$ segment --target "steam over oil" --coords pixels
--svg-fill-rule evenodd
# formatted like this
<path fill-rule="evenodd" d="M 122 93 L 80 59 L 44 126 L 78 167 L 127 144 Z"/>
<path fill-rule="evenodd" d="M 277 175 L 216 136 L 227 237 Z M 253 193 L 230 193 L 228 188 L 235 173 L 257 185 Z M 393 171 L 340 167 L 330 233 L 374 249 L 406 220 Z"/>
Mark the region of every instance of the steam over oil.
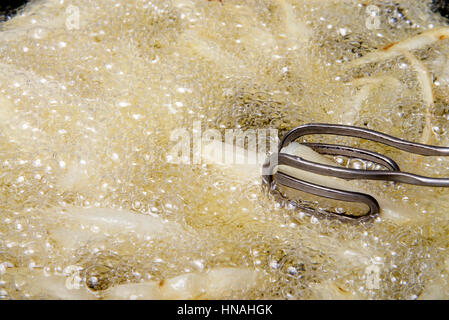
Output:
<path fill-rule="evenodd" d="M 429 1 L 283 0 L 218 1 L 188 0 L 154 1 L 132 0 L 68 1 L 45 0 L 31 2 L 20 14 L 0 25 L 0 299 L 56 299 L 215 298 L 312 299 L 404 299 L 449 298 L 449 190 L 376 182 L 361 182 L 354 186 L 378 196 L 385 204 L 379 218 L 369 225 L 350 225 L 309 216 L 287 203 L 279 203 L 262 191 L 259 166 L 229 166 L 203 163 L 173 163 L 171 151 L 176 144 L 171 138 L 176 129 L 185 128 L 193 142 L 193 123 L 200 122 L 202 130 L 236 128 L 243 130 L 273 128 L 281 135 L 294 126 L 312 122 L 344 123 L 369 128 L 417 142 L 449 147 L 449 27 L 444 19 L 430 10 Z M 431 176 L 449 177 L 449 158 L 414 156 L 361 140 L 326 137 L 326 141 L 361 145 L 395 158 L 403 170 Z"/>

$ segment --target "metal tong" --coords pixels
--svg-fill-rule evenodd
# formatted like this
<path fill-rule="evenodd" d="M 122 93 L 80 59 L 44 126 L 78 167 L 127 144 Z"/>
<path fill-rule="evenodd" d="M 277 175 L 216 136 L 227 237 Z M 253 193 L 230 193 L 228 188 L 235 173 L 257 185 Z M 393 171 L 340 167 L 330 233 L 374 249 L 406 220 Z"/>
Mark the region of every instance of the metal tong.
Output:
<path fill-rule="evenodd" d="M 369 209 L 365 214 L 357 216 L 344 213 L 325 211 L 324 215 L 328 217 L 348 221 L 364 221 L 377 217 L 380 211 L 380 206 L 376 199 L 370 195 L 363 193 L 332 188 L 308 182 L 279 171 L 274 173 L 275 168 L 279 165 L 289 166 L 321 175 L 341 178 L 349 180 L 358 179 L 391 181 L 421 186 L 440 187 L 449 187 L 449 178 L 432 178 L 401 171 L 397 163 L 387 156 L 368 150 L 334 144 L 312 143 L 302 143 L 320 154 L 339 156 L 356 159 L 367 160 L 382 166 L 386 170 L 370 170 L 346 168 L 319 163 L 307 160 L 298 156 L 282 153 L 281 150 L 290 143 L 305 135 L 325 134 L 346 136 L 360 138 L 373 141 L 396 148 L 400 150 L 425 156 L 449 156 L 449 148 L 415 143 L 401 139 L 376 131 L 353 126 L 321 123 L 313 123 L 296 127 L 288 132 L 280 142 L 278 152 L 269 156 L 263 166 L 262 182 L 272 191 L 276 190 L 276 185 L 280 185 L 318 196 L 342 201 L 364 203 Z M 303 210 L 312 214 L 317 214 L 316 209 L 304 207 Z"/>

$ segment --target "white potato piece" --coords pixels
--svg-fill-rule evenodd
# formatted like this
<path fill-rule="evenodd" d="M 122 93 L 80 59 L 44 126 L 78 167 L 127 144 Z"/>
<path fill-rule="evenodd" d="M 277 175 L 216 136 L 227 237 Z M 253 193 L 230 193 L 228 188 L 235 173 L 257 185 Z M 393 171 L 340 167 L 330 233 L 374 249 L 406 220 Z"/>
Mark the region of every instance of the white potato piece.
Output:
<path fill-rule="evenodd" d="M 438 28 L 440 29 L 430 30 L 426 31 L 418 35 L 399 42 L 393 43 L 391 45 L 379 50 L 370 53 L 356 60 L 349 62 L 346 66 L 346 68 L 351 68 L 363 65 L 364 64 L 376 62 L 393 58 L 398 56 L 402 54 L 406 51 L 410 51 L 420 49 L 427 46 L 431 45 L 437 41 L 447 39 L 449 36 L 449 28 Z"/>
<path fill-rule="evenodd" d="M 204 273 L 190 273 L 181 275 L 176 277 L 161 281 L 156 281 L 134 284 L 119 285 L 109 289 L 105 294 L 105 298 L 110 299 L 216 299 L 221 297 L 234 291 L 241 291 L 250 289 L 255 287 L 261 283 L 261 277 L 259 273 L 253 270 L 237 268 L 217 268 Z"/>
<path fill-rule="evenodd" d="M 149 240 L 156 239 L 174 243 L 173 248 L 180 251 L 189 250 L 189 247 L 198 247 L 201 241 L 199 235 L 194 231 L 173 221 L 169 221 L 155 215 L 137 213 L 130 211 L 105 208 L 81 208 L 69 207 L 62 211 L 53 209 L 46 212 L 41 217 L 46 219 L 48 226 L 48 235 L 59 247 L 64 248 L 64 254 L 70 254 L 71 250 L 75 250 L 93 239 L 101 239 L 115 236 L 121 234 L 132 234 L 141 239 Z M 177 239 L 183 239 L 183 241 L 177 241 Z"/>
<path fill-rule="evenodd" d="M 33 277 L 33 283 L 34 288 L 39 290 L 43 293 L 51 297 L 56 297 L 57 299 L 70 300 L 87 300 L 96 299 L 96 296 L 91 292 L 82 284 L 78 286 L 74 286 L 73 280 L 70 278 L 71 276 L 67 277 L 63 276 L 51 276 L 47 277 L 43 275 Z"/>
<path fill-rule="evenodd" d="M 169 237 L 175 235 L 184 234 L 187 236 L 193 231 L 181 226 L 175 222 L 166 220 L 154 215 L 147 215 L 135 213 L 131 211 L 106 208 L 74 208 L 68 208 L 63 211 L 49 211 L 47 214 L 51 217 L 57 217 L 62 220 L 66 219 L 84 227 L 85 232 L 92 234 L 93 231 L 100 232 L 111 235 L 119 233 L 133 232 L 144 236 L 155 237 Z"/>
<path fill-rule="evenodd" d="M 290 4 L 283 0 L 277 0 L 276 2 L 278 3 L 282 10 L 284 17 L 285 30 L 291 45 L 303 47 L 306 43 L 307 44 L 312 34 L 311 30 L 295 15 L 294 8 Z"/>
<path fill-rule="evenodd" d="M 85 286 L 75 268 L 67 268 L 63 273 L 50 275 L 45 273 L 43 270 L 37 268 L 33 269 L 21 268 L 12 268 L 7 272 L 14 278 L 15 288 L 20 289 L 24 282 L 24 275 L 27 275 L 26 279 L 30 292 L 36 297 L 43 298 L 71 300 L 84 300 L 97 299 L 96 295 Z"/>
<path fill-rule="evenodd" d="M 386 89 L 392 92 L 402 89 L 402 84 L 398 79 L 391 76 L 381 76 L 377 77 L 373 77 L 359 78 L 345 84 L 356 86 L 361 86 L 357 94 L 346 99 L 344 104 L 341 109 L 343 110 L 340 119 L 340 123 L 348 125 L 354 125 L 360 114 L 362 110 L 362 106 L 365 101 L 372 95 L 375 89 L 381 86 L 385 86 Z"/>
<path fill-rule="evenodd" d="M 188 30 L 181 35 L 179 41 L 183 43 L 183 46 L 197 56 L 213 64 L 214 68 L 218 68 L 224 72 L 228 72 L 232 69 L 232 74 L 238 74 L 241 76 L 254 76 L 254 75 L 245 64 L 244 62 L 234 55 L 221 49 L 216 43 L 209 41 L 199 33 L 193 30 Z"/>

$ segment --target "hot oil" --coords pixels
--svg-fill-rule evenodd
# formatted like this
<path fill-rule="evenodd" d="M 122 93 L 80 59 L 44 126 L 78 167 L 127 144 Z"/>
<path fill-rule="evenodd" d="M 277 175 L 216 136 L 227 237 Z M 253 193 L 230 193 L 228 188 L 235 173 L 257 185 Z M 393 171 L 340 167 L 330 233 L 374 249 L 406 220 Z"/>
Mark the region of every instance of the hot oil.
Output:
<path fill-rule="evenodd" d="M 223 267 L 257 270 L 263 279 L 247 289 L 224 292 L 217 298 L 408 298 L 448 297 L 448 221 L 449 199 L 447 190 L 374 183 L 361 184 L 417 211 L 419 219 L 403 222 L 380 218 L 368 225 L 350 225 L 300 214 L 294 206 L 282 206 L 261 190 L 260 179 L 243 180 L 218 164 L 170 164 L 170 151 L 176 142 L 169 140 L 174 130 L 184 128 L 193 137 L 193 121 L 200 121 L 202 128 L 278 129 L 280 134 L 297 125 L 312 122 L 351 123 L 419 142 L 426 129 L 426 107 L 422 86 L 410 62 L 402 56 L 348 68 L 349 63 L 390 44 L 447 25 L 421 1 L 236 1 L 75 1 L 46 1 L 32 3 L 19 15 L 3 24 L 0 36 L 0 102 L 0 190 L 0 298 L 102 298 L 110 288 L 129 283 L 160 281 L 188 273 L 201 273 Z M 411 51 L 431 74 L 435 100 L 430 119 L 430 143 L 448 146 L 447 100 L 449 96 L 444 60 L 449 51 L 447 39 L 423 48 L 432 48 L 427 59 L 420 50 Z M 100 210 L 128 210 L 137 216 L 165 220 L 183 230 L 162 235 L 117 228 L 115 222 L 78 218 L 83 207 L 92 218 Z M 403 169 L 435 176 L 449 176 L 449 159 L 420 158 L 377 147 L 379 151 L 396 158 Z M 379 9 L 381 22 L 378 30 L 366 27 L 367 4 Z M 80 286 L 64 291 L 64 280 L 76 271 Z M 53 277 L 62 277 L 62 284 L 49 291 Z M 87 295 L 76 296 L 85 288 Z"/>

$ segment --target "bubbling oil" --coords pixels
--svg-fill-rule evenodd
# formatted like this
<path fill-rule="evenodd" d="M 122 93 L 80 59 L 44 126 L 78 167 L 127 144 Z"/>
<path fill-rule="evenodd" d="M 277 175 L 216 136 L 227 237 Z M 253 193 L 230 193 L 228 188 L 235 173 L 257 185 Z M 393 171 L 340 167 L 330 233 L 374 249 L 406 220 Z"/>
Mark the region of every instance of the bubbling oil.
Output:
<path fill-rule="evenodd" d="M 263 278 L 255 285 L 241 290 L 223 291 L 219 298 L 329 299 L 334 298 L 390 299 L 449 298 L 449 242 L 449 198 L 447 190 L 369 182 L 368 188 L 417 212 L 419 219 L 403 222 L 380 218 L 368 225 L 351 225 L 307 216 L 288 204 L 282 205 L 261 190 L 260 180 L 242 181 L 219 166 L 203 164 L 174 164 L 166 161 L 173 143 L 170 138 L 173 131 L 183 127 L 191 131 L 193 121 L 200 121 L 203 128 L 278 129 L 280 134 L 297 125 L 312 122 L 348 123 L 378 130 L 410 140 L 449 146 L 449 72 L 447 65 L 449 42 L 444 37 L 421 47 L 389 57 L 383 57 L 391 45 L 448 26 L 445 20 L 430 11 L 428 1 L 309 1 L 291 0 L 211 1 L 195 0 L 150 1 L 134 0 L 68 1 L 32 1 L 20 14 L 0 26 L 0 167 L 0 299 L 68 298 L 107 298 L 107 290 L 121 285 L 169 279 L 183 274 L 202 273 L 219 268 L 237 268 L 257 271 Z M 353 143 L 393 156 L 405 170 L 433 176 L 449 176 L 449 159 L 408 156 L 374 144 L 349 139 L 326 137 L 326 141 Z M 81 287 L 88 294 L 76 297 L 79 291 L 49 290 L 50 278 L 67 274 L 68 268 L 77 269 Z M 163 220 L 169 231 L 152 233 L 141 228 L 116 228 L 135 218 L 120 217 L 122 211 L 130 212 L 137 217 Z M 357 62 L 372 53 L 378 54 L 374 61 L 361 64 Z M 379 28 L 370 28 L 367 19 L 380 18 Z M 430 86 L 433 102 L 428 100 Z M 95 220 L 100 210 L 104 216 Z"/>

